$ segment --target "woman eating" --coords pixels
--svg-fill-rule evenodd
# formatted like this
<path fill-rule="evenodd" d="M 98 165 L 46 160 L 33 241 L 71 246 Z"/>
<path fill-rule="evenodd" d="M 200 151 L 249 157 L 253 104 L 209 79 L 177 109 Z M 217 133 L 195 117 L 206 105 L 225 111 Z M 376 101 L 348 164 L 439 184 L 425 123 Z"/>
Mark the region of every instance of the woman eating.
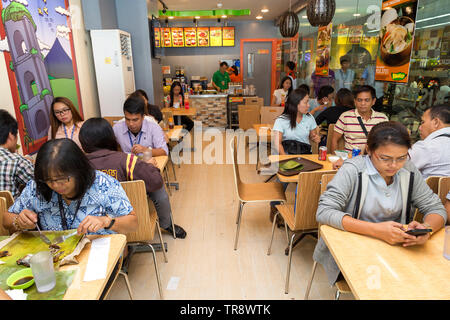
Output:
<path fill-rule="evenodd" d="M 412 246 L 423 245 L 431 238 L 432 232 L 418 237 L 405 233 L 409 229 L 430 229 L 435 232 L 441 229 L 447 220 L 445 210 L 438 196 L 428 187 L 419 171 L 409 160 L 408 150 L 411 146 L 410 138 L 406 127 L 397 122 L 390 121 L 381 123 L 373 127 L 368 136 L 367 149 L 368 155 L 355 157 L 345 161 L 343 165 L 320 198 L 316 216 L 319 223 L 329 225 L 335 228 L 376 238 L 384 241 L 391 245 Z M 331 285 L 343 278 L 339 269 L 322 237 L 317 244 L 313 256 L 314 260 L 323 265 Z M 424 214 L 423 223 L 412 221 L 414 208 L 418 208 L 420 212 Z"/>
<path fill-rule="evenodd" d="M 273 129 L 276 141 L 278 141 L 277 145 L 279 154 L 283 155 L 291 153 L 283 147 L 290 141 L 290 144 L 296 144 L 301 146 L 299 147 L 305 151 L 301 153 L 311 153 L 310 139 L 315 142 L 320 143 L 320 137 L 317 131 L 317 125 L 313 116 L 308 113 L 309 103 L 309 94 L 303 89 L 300 88 L 293 91 L 289 94 L 285 108 L 282 114 L 275 121 Z"/>
<path fill-rule="evenodd" d="M 165 104 L 166 108 L 180 108 L 184 107 L 185 103 L 184 96 L 182 92 L 182 88 L 180 82 L 176 81 L 177 82 L 173 82 L 170 90 L 170 94 L 166 99 Z M 185 126 L 187 131 L 191 131 L 194 126 L 193 122 L 189 117 L 185 116 L 181 116 L 181 123 L 181 124 Z M 176 116 L 176 117 L 180 117 L 180 116 Z"/>
<path fill-rule="evenodd" d="M 42 230 L 62 230 L 77 229 L 78 234 L 97 234 L 130 233 L 137 229 L 138 224 L 136 215 L 123 189 L 117 180 L 99 171 L 95 171 L 84 154 L 73 141 L 66 139 L 50 140 L 42 146 L 37 155 L 34 176 L 34 180 L 29 181 L 22 193 L 4 215 L 3 226 L 12 232 L 28 229 L 35 229 L 37 223 Z"/>
<path fill-rule="evenodd" d="M 56 97 L 53 101 L 51 106 L 50 119 L 50 126 L 48 134 L 48 140 L 66 138 L 72 140 L 81 148 L 78 136 L 79 135 L 79 131 L 83 123 L 83 121 L 80 115 L 71 100 L 67 98 L 63 97 Z"/>
<path fill-rule="evenodd" d="M 279 89 L 275 90 L 273 94 L 271 106 L 284 106 L 287 98 L 292 91 L 292 80 L 291 78 L 286 76 L 282 80 L 280 84 Z"/>

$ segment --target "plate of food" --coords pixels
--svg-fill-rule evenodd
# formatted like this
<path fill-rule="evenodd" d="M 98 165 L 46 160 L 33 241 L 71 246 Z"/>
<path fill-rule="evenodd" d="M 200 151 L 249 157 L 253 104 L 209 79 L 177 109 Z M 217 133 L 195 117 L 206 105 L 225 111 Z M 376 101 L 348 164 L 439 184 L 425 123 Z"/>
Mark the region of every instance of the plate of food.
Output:
<path fill-rule="evenodd" d="M 383 62 L 391 66 L 399 66 L 407 63 L 410 59 L 414 35 L 415 25 L 414 21 L 410 17 L 404 16 L 399 16 L 396 9 L 390 8 L 384 12 L 381 20 L 380 39 L 380 57 Z"/>

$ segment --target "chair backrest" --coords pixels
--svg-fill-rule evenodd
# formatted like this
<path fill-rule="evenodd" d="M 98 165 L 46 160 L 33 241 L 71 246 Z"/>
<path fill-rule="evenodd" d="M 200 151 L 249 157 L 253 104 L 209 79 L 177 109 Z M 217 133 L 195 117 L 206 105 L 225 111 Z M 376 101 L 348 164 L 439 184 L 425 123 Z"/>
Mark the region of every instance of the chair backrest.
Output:
<path fill-rule="evenodd" d="M 154 236 L 157 216 L 156 211 L 152 203 L 148 201 L 145 185 L 144 181 L 140 180 L 133 181 L 121 182 L 121 184 L 126 193 L 129 200 L 138 218 L 138 228 L 135 232 L 127 234 L 127 242 L 147 242 L 152 240 Z"/>
<path fill-rule="evenodd" d="M 438 192 L 438 194 L 443 204 L 445 204 L 447 195 L 450 190 L 450 177 L 441 177 L 439 181 Z"/>
<path fill-rule="evenodd" d="M 6 199 L 2 197 L 0 197 L 0 236 L 8 236 L 9 234 L 8 230 L 3 227 L 3 217 L 5 210 L 6 212 L 8 208 L 6 203 L 7 203 Z"/>
<path fill-rule="evenodd" d="M 335 176 L 335 174 L 325 174 L 322 176 L 321 183 L 321 194 L 323 194 L 326 190 L 328 184 Z"/>
<path fill-rule="evenodd" d="M 318 143 L 311 140 L 310 141 L 310 142 L 312 154 L 318 154 Z"/>
<path fill-rule="evenodd" d="M 124 118 L 124 116 L 104 116 L 106 117 L 102 117 L 110 123 L 111 127 L 113 127 L 115 123 Z"/>
<path fill-rule="evenodd" d="M 438 194 L 439 182 L 439 180 L 442 178 L 439 176 L 429 176 L 426 180 L 427 185 L 429 186 L 432 191 L 436 194 Z M 418 211 L 418 209 L 416 209 L 413 220 L 415 221 L 422 222 L 423 222 L 423 214 Z"/>
<path fill-rule="evenodd" d="M 257 105 L 253 105 L 247 104 L 245 105 L 238 105 L 238 110 L 239 128 L 245 130 L 251 129 L 252 128 L 254 124 L 260 124 L 261 122 L 261 116 L 260 112 L 261 106 Z"/>
<path fill-rule="evenodd" d="M 241 199 L 240 192 L 243 183 L 242 182 L 240 176 L 238 164 L 238 154 L 237 150 L 238 141 L 238 137 L 232 137 L 234 138 L 230 140 L 230 147 L 232 155 L 233 167 L 233 172 L 235 180 L 235 186 L 238 198 Z"/>
<path fill-rule="evenodd" d="M 265 107 L 261 107 L 260 114 L 261 112 L 261 122 L 262 124 L 266 124 L 273 125 L 277 117 L 281 115 L 284 109 L 283 107 L 275 107 L 263 106 Z"/>
<path fill-rule="evenodd" d="M 326 146 L 329 153 L 331 149 L 331 145 L 334 131 L 335 124 L 330 124 L 328 128 L 327 140 L 327 144 Z M 345 142 L 342 136 L 338 141 L 337 149 L 335 150 L 343 150 L 345 146 Z"/>
<path fill-rule="evenodd" d="M 10 191 L 6 190 L 7 191 L 0 191 L 0 197 L 1 197 L 5 198 L 6 202 L 7 210 L 13 205 L 14 201 L 14 199 L 12 193 Z"/>
<path fill-rule="evenodd" d="M 331 171 L 324 171 L 302 172 L 299 175 L 297 194 L 296 198 L 295 219 L 295 227 L 293 231 L 314 229 L 318 227 L 316 219 L 316 214 L 321 188 L 321 179 L 324 174 L 334 174 L 338 171 L 333 170 Z"/>

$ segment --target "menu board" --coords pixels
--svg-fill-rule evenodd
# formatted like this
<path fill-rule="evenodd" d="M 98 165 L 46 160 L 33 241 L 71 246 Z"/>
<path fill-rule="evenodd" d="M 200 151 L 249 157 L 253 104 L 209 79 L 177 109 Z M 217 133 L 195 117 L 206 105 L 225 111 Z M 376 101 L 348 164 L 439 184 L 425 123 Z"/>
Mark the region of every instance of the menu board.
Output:
<path fill-rule="evenodd" d="M 160 28 L 154 28 L 154 32 L 155 46 L 156 47 L 158 48 L 161 47 L 161 35 Z"/>
<path fill-rule="evenodd" d="M 196 28 L 184 28 L 185 44 L 186 47 L 196 47 L 197 45 L 197 35 Z"/>
<path fill-rule="evenodd" d="M 210 46 L 222 46 L 222 28 L 220 27 L 210 27 Z"/>
<path fill-rule="evenodd" d="M 363 27 L 360 25 L 356 25 L 358 26 L 351 26 L 349 29 L 348 37 L 350 45 L 351 44 L 359 44 L 363 35 Z"/>
<path fill-rule="evenodd" d="M 164 47 L 172 47 L 171 33 L 171 29 L 169 28 L 162 28 L 161 37 L 161 46 Z"/>
<path fill-rule="evenodd" d="M 234 46 L 235 44 L 235 28 L 233 27 L 223 27 L 223 46 Z"/>
<path fill-rule="evenodd" d="M 316 65 L 315 74 L 321 76 L 328 76 L 329 72 L 330 53 L 331 45 L 332 23 L 331 23 L 326 26 L 319 27 L 318 31 L 318 35 L 316 57 Z"/>
<path fill-rule="evenodd" d="M 197 30 L 198 46 L 201 47 L 208 47 L 209 45 L 209 27 L 198 27 Z"/>
<path fill-rule="evenodd" d="M 173 47 L 184 47 L 184 39 L 183 28 L 171 28 L 172 44 Z"/>

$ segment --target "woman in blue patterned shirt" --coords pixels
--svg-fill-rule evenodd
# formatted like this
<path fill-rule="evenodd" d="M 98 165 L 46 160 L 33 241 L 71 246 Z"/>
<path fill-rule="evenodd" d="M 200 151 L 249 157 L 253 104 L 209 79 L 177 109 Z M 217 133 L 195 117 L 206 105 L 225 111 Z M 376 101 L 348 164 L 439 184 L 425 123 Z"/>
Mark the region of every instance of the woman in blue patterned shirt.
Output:
<path fill-rule="evenodd" d="M 92 168 L 87 158 L 75 143 L 69 139 L 48 140 L 42 147 L 37 154 L 34 179 L 28 182 L 22 193 L 16 201 L 4 215 L 4 226 L 11 231 L 26 229 L 34 229 L 38 223 L 42 230 L 62 230 L 77 229 L 78 234 L 96 234 L 129 233 L 137 229 L 137 218 L 125 192 L 118 181 L 107 175 Z"/>

